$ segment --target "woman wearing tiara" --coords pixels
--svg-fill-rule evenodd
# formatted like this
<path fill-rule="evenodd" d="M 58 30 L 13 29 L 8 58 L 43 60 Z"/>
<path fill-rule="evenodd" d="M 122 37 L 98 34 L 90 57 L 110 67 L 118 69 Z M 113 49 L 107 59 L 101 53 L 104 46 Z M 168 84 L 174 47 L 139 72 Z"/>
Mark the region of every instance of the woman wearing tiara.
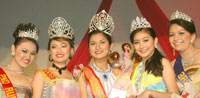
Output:
<path fill-rule="evenodd" d="M 11 54 L 13 57 L 9 65 L 0 68 L 0 98 L 31 98 L 32 94 L 32 90 L 31 85 L 32 78 L 27 75 L 24 73 L 24 69 L 30 65 L 33 61 L 34 60 L 39 49 L 39 46 L 37 42 L 39 32 L 38 31 L 32 23 L 27 23 L 29 24 L 19 24 L 16 29 L 14 33 L 13 32 L 13 37 L 16 39 L 11 47 Z"/>
<path fill-rule="evenodd" d="M 116 77 L 117 76 L 113 74 L 113 71 L 108 61 L 109 53 L 113 46 L 111 34 L 113 32 L 114 28 L 114 24 L 111 16 L 108 15 L 105 11 L 106 10 L 102 10 L 101 12 L 93 16 L 90 23 L 89 28 L 90 29 L 88 37 L 89 52 L 91 56 L 91 60 L 88 66 L 84 67 L 84 71 L 79 80 L 80 90 L 81 98 L 96 98 L 100 97 L 103 98 L 107 98 L 111 89 L 113 83 L 114 83 Z"/>
<path fill-rule="evenodd" d="M 46 69 L 44 69 L 37 71 L 34 77 L 32 85 L 33 89 L 33 98 L 63 98 L 61 97 L 68 98 L 75 98 L 79 97 L 79 88 L 77 88 L 75 81 L 73 78 L 72 73 L 67 70 L 67 65 L 69 61 L 72 57 L 72 55 L 74 52 L 74 32 L 73 30 L 64 18 L 60 17 L 56 17 L 52 22 L 53 23 L 49 26 L 48 33 L 50 38 L 49 41 L 48 45 L 49 61 L 52 62 L 52 66 Z M 69 95 L 74 93 L 74 96 Z"/>
<path fill-rule="evenodd" d="M 131 32 L 130 39 L 136 53 L 134 60 L 134 69 L 131 76 L 131 81 L 132 85 L 134 88 L 132 92 L 131 97 L 136 98 L 134 97 L 141 98 L 170 98 L 173 92 L 179 94 L 176 82 L 174 71 L 168 59 L 161 55 L 161 54 L 156 47 L 157 47 L 157 44 L 158 40 L 154 31 L 151 26 L 149 22 L 147 22 L 145 18 L 141 17 L 141 20 L 138 16 L 135 21 L 134 19 L 131 26 Z"/>
<path fill-rule="evenodd" d="M 171 45 L 175 50 L 179 52 L 179 56 L 173 61 L 171 62 L 176 74 L 176 77 L 178 82 L 179 90 L 181 94 L 184 98 L 194 98 L 195 94 L 196 94 L 196 97 L 195 98 L 200 98 L 200 93 L 197 94 L 195 93 L 200 90 L 200 69 L 199 71 L 200 65 L 200 49 L 194 46 L 194 42 L 196 38 L 196 32 L 194 23 L 190 17 L 182 12 L 177 11 L 173 13 L 172 13 L 170 21 L 169 30 L 169 40 Z"/>

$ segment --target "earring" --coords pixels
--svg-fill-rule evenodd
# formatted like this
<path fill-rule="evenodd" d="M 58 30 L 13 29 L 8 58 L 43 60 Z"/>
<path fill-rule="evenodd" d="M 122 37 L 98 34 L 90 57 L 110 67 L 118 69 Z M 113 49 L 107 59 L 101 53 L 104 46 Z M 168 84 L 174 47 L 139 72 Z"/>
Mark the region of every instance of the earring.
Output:
<path fill-rule="evenodd" d="M 110 50 L 109 53 L 110 55 L 112 52 L 112 50 Z"/>
<path fill-rule="evenodd" d="M 191 45 L 193 42 L 191 39 L 190 41 Z"/>
<path fill-rule="evenodd" d="M 173 56 L 175 56 L 175 49 L 173 47 Z"/>
<path fill-rule="evenodd" d="M 53 60 L 50 54 L 49 56 L 49 61 L 52 62 Z"/>
<path fill-rule="evenodd" d="M 70 53 L 69 57 L 70 61 L 72 59 L 72 55 Z"/>
<path fill-rule="evenodd" d="M 12 52 L 11 55 L 14 56 L 15 54 L 15 52 Z"/>
<path fill-rule="evenodd" d="M 156 43 L 155 48 L 157 48 L 157 44 Z"/>

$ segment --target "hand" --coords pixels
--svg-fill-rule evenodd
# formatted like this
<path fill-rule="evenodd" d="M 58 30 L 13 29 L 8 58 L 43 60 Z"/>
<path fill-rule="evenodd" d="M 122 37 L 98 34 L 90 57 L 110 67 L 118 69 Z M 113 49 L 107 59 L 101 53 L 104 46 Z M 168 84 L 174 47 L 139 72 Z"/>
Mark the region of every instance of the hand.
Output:
<path fill-rule="evenodd" d="M 195 98 L 200 98 L 200 91 L 196 93 L 194 97 Z"/>
<path fill-rule="evenodd" d="M 132 95 L 127 98 L 137 98 L 137 96 L 136 95 Z"/>
<path fill-rule="evenodd" d="M 138 96 L 136 97 L 139 98 L 150 98 L 150 90 L 146 90 L 144 91 Z"/>

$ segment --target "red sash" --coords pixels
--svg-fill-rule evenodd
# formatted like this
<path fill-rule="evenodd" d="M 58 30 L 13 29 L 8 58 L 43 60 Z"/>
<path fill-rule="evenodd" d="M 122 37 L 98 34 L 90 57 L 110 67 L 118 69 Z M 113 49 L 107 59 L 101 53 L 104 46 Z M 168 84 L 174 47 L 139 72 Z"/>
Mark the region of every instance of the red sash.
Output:
<path fill-rule="evenodd" d="M 6 74 L 3 70 L 4 69 L 0 68 L 0 81 L 3 87 L 5 94 L 6 98 L 17 98 L 17 95 L 15 90 L 11 82 Z"/>
<path fill-rule="evenodd" d="M 84 75 L 88 83 L 91 90 L 91 91 L 93 98 L 108 98 L 105 91 L 103 86 L 100 80 L 96 75 L 91 67 L 87 66 L 85 66 L 84 69 Z"/>

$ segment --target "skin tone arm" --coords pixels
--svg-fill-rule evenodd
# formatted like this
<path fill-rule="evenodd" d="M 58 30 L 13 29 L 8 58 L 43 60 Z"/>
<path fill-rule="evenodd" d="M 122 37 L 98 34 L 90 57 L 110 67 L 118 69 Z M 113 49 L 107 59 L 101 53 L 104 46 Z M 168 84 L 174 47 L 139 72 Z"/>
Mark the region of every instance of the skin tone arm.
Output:
<path fill-rule="evenodd" d="M 41 98 L 42 93 L 44 84 L 45 84 L 45 80 L 40 71 L 37 71 L 35 74 L 32 82 L 33 94 L 32 98 Z"/>
<path fill-rule="evenodd" d="M 162 95 L 162 98 L 171 98 L 171 94 L 174 93 L 175 93 L 179 95 L 178 88 L 176 82 L 175 74 L 173 69 L 172 66 L 171 66 L 169 61 L 165 58 L 162 59 L 163 71 L 163 78 L 165 83 L 168 90 L 168 93 L 159 92 L 159 91 L 150 90 L 146 90 L 137 97 L 140 98 L 149 98 L 150 96 L 154 98 L 160 98 Z"/>
<path fill-rule="evenodd" d="M 84 74 L 82 73 L 79 79 L 80 91 L 80 98 L 88 98 L 87 93 L 87 85 L 85 80 L 84 79 Z"/>

